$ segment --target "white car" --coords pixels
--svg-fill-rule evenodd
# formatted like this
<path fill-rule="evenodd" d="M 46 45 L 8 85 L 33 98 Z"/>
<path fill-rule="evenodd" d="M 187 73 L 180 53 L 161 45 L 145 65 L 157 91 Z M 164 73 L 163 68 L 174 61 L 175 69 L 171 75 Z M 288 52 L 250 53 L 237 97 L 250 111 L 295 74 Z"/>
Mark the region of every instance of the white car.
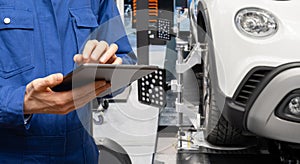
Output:
<path fill-rule="evenodd" d="M 201 28 L 198 29 L 198 41 L 209 45 L 208 54 L 203 58 L 204 82 L 204 100 L 203 101 L 204 107 L 202 112 L 205 117 L 204 125 L 206 138 L 211 144 L 221 146 L 243 146 L 249 144 L 251 139 L 258 136 L 278 141 L 282 141 L 290 143 L 300 143 L 300 27 L 300 0 L 200 0 L 197 4 L 197 23 Z"/>

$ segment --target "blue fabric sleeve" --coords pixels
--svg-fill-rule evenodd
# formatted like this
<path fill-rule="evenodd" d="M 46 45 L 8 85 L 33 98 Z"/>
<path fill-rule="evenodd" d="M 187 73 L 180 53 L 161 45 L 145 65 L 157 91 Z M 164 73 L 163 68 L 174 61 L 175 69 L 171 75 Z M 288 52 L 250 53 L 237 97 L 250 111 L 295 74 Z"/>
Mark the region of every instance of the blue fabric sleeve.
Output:
<path fill-rule="evenodd" d="M 10 86 L 0 87 L 0 99 L 2 100 L 0 103 L 0 126 L 5 127 L 14 127 L 24 125 L 24 115 L 23 108 L 25 91 L 26 87 L 24 86 L 16 88 L 17 87 Z M 30 124 L 28 121 L 25 128 L 29 128 Z"/>

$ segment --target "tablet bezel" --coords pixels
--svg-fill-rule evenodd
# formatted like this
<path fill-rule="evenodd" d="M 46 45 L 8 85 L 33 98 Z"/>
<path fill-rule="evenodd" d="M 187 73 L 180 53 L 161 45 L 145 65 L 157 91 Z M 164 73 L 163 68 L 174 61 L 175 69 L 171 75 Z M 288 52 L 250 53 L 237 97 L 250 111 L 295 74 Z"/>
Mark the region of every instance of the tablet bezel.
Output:
<path fill-rule="evenodd" d="M 122 87 L 123 87 L 140 78 L 158 70 L 158 66 L 140 65 L 125 65 L 105 64 L 101 64 L 87 63 L 82 65 L 81 65 L 74 70 L 68 74 L 64 76 L 64 78 L 63 82 L 59 85 L 52 88 L 53 91 L 58 92 L 67 91 L 84 85 L 92 82 L 96 80 L 105 80 L 113 84 L 115 83 L 112 81 L 113 75 L 112 73 L 116 73 L 120 72 L 122 73 L 118 76 L 118 86 L 114 86 L 112 85 L 113 90 L 109 92 L 113 92 Z M 133 79 L 128 80 L 124 80 L 124 85 L 119 84 L 123 81 L 122 78 L 129 78 L 127 77 L 134 72 L 134 77 L 131 78 Z M 128 75 L 125 74 L 127 73 Z M 120 80 L 119 78 L 120 75 Z"/>

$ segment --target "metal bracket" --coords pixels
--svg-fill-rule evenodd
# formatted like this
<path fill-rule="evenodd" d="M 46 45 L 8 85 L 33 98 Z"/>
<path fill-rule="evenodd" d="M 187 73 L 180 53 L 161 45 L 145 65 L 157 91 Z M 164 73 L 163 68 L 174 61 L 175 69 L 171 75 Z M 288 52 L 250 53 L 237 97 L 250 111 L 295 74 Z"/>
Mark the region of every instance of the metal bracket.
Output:
<path fill-rule="evenodd" d="M 178 84 L 178 81 L 176 80 L 171 80 L 171 90 L 175 93 L 181 92 L 182 85 Z"/>
<path fill-rule="evenodd" d="M 207 51 L 207 49 L 206 48 L 202 49 L 200 43 L 197 43 L 191 51 L 187 57 L 183 62 L 184 63 L 176 63 L 176 72 L 179 73 L 183 73 L 197 64 L 201 64 L 202 60 L 202 53 Z"/>
<path fill-rule="evenodd" d="M 205 140 L 205 137 L 203 131 L 191 132 L 186 131 L 184 132 L 185 134 L 183 138 L 182 137 L 183 141 L 190 142 L 189 146 L 181 147 L 180 150 L 188 150 L 186 151 L 193 150 L 200 150 L 200 148 L 204 148 L 213 150 L 218 151 L 242 151 L 251 148 L 251 146 L 245 147 L 224 147 L 212 145 Z M 186 145 L 188 144 L 183 144 Z M 206 151 L 208 151 L 207 149 Z"/>
<path fill-rule="evenodd" d="M 200 129 L 201 127 L 200 128 L 200 123 L 198 117 L 199 117 L 198 112 L 199 107 L 189 103 L 190 102 L 184 101 L 182 102 L 184 103 L 179 103 L 177 100 L 175 101 L 176 111 L 182 113 L 187 116 L 188 116 L 188 117 L 192 123 L 195 129 Z"/>

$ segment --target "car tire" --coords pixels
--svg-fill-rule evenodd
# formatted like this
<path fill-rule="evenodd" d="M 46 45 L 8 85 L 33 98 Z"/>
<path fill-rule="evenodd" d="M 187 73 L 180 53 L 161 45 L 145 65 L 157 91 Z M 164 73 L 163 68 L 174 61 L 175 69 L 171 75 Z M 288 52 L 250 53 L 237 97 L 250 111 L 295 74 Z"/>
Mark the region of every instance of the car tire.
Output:
<path fill-rule="evenodd" d="M 202 86 L 206 86 L 206 82 L 209 86 L 209 96 L 205 95 L 204 94 L 200 96 L 200 105 L 201 105 L 200 109 L 202 109 L 200 113 L 205 116 L 205 120 L 202 120 L 201 124 L 204 125 L 204 136 L 206 140 L 211 144 L 216 146 L 227 147 L 243 147 L 249 145 L 253 145 L 253 137 L 244 136 L 242 129 L 235 127 L 229 122 L 223 116 L 220 111 L 215 104 L 216 99 L 214 98 L 214 94 L 212 94 L 212 90 L 210 80 L 206 81 L 201 78 L 199 78 L 200 83 L 202 83 Z M 207 31 L 208 27 L 205 23 L 210 21 L 205 21 L 204 13 L 200 11 L 197 16 L 197 24 L 200 28 L 196 31 L 198 31 L 198 41 L 202 43 L 206 43 L 211 44 L 212 40 L 206 38 L 212 38 Z M 203 68 L 198 68 L 196 72 L 202 73 L 208 79 L 210 79 L 209 73 L 205 73 L 205 68 L 202 64 Z M 210 97 L 208 101 L 209 105 L 205 104 L 207 97 Z M 207 60 L 203 59 L 202 63 L 208 62 Z"/>
<path fill-rule="evenodd" d="M 228 147 L 242 147 L 252 145 L 253 143 L 254 138 L 252 137 L 242 135 L 243 131 L 242 130 L 238 128 L 233 126 L 230 122 L 228 122 L 216 107 L 212 106 L 209 110 L 208 121 L 207 120 L 206 132 L 205 136 L 207 141 L 212 145 Z"/>
<path fill-rule="evenodd" d="M 217 104 L 221 103 L 216 101 L 217 99 L 215 93 L 216 93 L 214 88 L 210 81 L 210 80 L 207 80 L 206 84 L 207 83 L 209 84 L 208 93 L 211 96 L 204 96 L 209 99 L 202 102 L 204 110 L 206 108 L 205 112 L 205 116 L 207 120 L 205 122 L 205 129 L 204 133 L 206 140 L 207 141 L 211 144 L 216 146 L 227 147 L 243 147 L 251 145 L 254 145 L 256 141 L 256 138 L 251 136 L 247 136 L 243 134 L 243 130 L 231 124 L 222 114 Z M 207 100 L 209 103 L 209 105 L 206 104 Z M 208 74 L 208 79 L 211 77 Z M 204 83 L 203 81 L 203 85 L 205 85 Z"/>

